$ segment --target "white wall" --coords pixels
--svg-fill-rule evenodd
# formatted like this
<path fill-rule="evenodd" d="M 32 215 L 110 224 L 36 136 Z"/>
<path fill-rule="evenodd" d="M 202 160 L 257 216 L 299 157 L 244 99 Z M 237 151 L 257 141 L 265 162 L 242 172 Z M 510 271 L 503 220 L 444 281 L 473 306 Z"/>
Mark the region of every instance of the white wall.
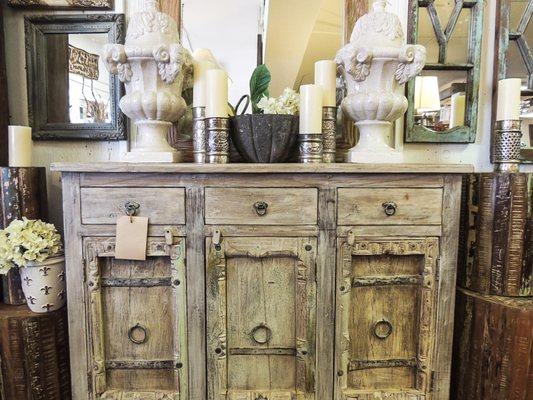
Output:
<path fill-rule="evenodd" d="M 114 142 L 62 141 L 35 141 L 33 151 L 33 162 L 35 166 L 47 167 L 48 195 L 50 221 L 62 228 L 62 206 L 60 177 L 58 173 L 50 173 L 49 167 L 52 162 L 83 162 L 118 161 L 121 153 L 127 151 L 127 141 Z M 29 125 L 28 119 L 26 73 L 24 66 L 25 62 L 24 16 L 38 13 L 25 10 L 17 10 L 6 7 L 4 11 L 4 19 L 6 54 L 6 61 L 8 81 L 10 120 L 11 124 L 18 125 Z M 124 0 L 115 0 L 117 12 L 123 11 Z"/>
<path fill-rule="evenodd" d="M 243 0 L 182 0 L 184 27 L 187 34 L 182 39 L 187 48 L 190 42 L 191 48 L 210 47 L 215 55 L 233 77 L 246 77 L 246 79 L 235 79 L 230 89 L 230 100 L 234 105 L 239 96 L 248 92 L 248 79 L 255 66 L 256 60 L 256 37 L 260 12 L 259 1 Z M 460 163 L 473 164 L 477 171 L 492 171 L 493 167 L 489 161 L 491 122 L 492 66 L 493 66 L 495 1 L 486 2 L 480 92 L 480 104 L 477 139 L 475 144 L 465 145 L 403 144 L 402 124 L 398 124 L 399 130 L 396 139 L 397 147 L 403 148 L 407 162 L 446 163 Z M 28 125 L 25 62 L 24 37 L 24 16 L 32 12 L 5 8 L 5 27 L 7 66 L 10 100 L 11 124 Z M 34 151 L 34 165 L 48 167 L 53 162 L 78 162 L 117 161 L 122 153 L 127 150 L 127 142 L 35 142 Z M 49 184 L 49 199 L 52 223 L 61 223 L 61 204 L 59 175 L 53 174 L 48 176 Z M 143 4 L 142 0 L 116 0 L 116 11 L 130 15 Z M 400 14 L 405 25 L 407 13 L 406 0 L 391 2 L 391 9 Z M 533 166 L 523 166 L 523 171 L 533 172 Z"/>

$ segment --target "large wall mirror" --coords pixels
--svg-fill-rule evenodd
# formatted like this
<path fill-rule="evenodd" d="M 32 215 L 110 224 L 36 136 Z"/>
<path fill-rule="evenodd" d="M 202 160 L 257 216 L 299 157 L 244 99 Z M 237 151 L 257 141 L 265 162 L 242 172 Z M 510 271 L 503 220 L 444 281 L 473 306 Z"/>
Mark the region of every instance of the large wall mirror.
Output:
<path fill-rule="evenodd" d="M 105 43 L 123 43 L 125 31 L 124 26 L 124 16 L 119 14 L 103 14 L 91 15 L 34 16 L 26 18 L 27 70 L 29 117 L 35 140 L 63 139 L 106 140 L 126 140 L 125 118 L 119 108 L 119 101 L 122 94 L 122 87 L 117 77 L 108 72 L 100 55 Z"/>
<path fill-rule="evenodd" d="M 523 143 L 522 156 L 526 162 L 533 162 L 533 55 L 532 51 L 533 41 L 533 0 L 498 0 L 497 9 L 496 43 L 495 78 L 495 90 L 497 90 L 497 81 L 506 78 L 520 78 L 522 82 L 522 101 L 521 114 L 523 137 Z M 497 93 L 495 93 L 495 104 L 497 104 Z M 496 112 L 494 108 L 493 112 L 494 116 Z"/>
<path fill-rule="evenodd" d="M 420 77 L 408 83 L 409 108 L 407 112 L 405 138 L 406 142 L 451 143 L 471 143 L 475 141 L 477 125 L 481 46 L 481 41 L 483 26 L 483 0 L 410 0 L 408 37 L 410 42 L 424 45 L 427 50 L 427 63 Z"/>

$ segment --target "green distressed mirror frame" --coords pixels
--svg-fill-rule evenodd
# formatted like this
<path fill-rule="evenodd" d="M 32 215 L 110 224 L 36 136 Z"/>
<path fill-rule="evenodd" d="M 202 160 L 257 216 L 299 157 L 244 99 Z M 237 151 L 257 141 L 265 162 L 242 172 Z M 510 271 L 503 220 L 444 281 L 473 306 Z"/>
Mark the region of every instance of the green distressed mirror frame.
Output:
<path fill-rule="evenodd" d="M 533 0 L 529 0 L 521 13 L 518 26 L 514 27 L 510 26 L 511 4 L 515 0 L 497 0 L 496 10 L 496 41 L 494 71 L 493 121 L 494 126 L 496 115 L 498 81 L 509 77 L 507 73 L 507 65 L 506 61 L 509 56 L 510 44 L 511 41 L 516 42 L 521 58 L 515 61 L 523 63 L 528 75 L 527 88 L 522 91 L 522 96 L 533 97 L 533 56 L 532 49 L 533 43 L 528 43 L 526 35 L 526 30 L 529 24 L 533 22 Z M 529 124 L 530 139 L 530 147 L 523 148 L 521 154 L 525 163 L 533 163 L 533 125 Z M 491 149 L 491 159 L 493 159 L 494 151 L 494 144 Z"/>
<path fill-rule="evenodd" d="M 455 0 L 455 6 L 446 25 L 439 18 L 435 5 L 436 0 L 409 0 L 408 41 L 413 44 L 418 43 L 419 21 L 419 13 L 421 8 L 427 9 L 439 48 L 438 63 L 429 63 L 425 65 L 424 71 L 464 71 L 466 75 L 466 100 L 465 125 L 456 127 L 442 132 L 438 132 L 421 125 L 415 124 L 415 110 L 414 106 L 415 86 L 415 79 L 411 80 L 407 85 L 407 97 L 409 101 L 409 106 L 406 117 L 405 130 L 405 142 L 418 143 L 475 143 L 477 126 L 480 72 L 481 47 L 483 24 L 484 0 Z M 467 59 L 467 63 L 446 63 L 447 48 L 462 10 L 467 8 L 471 10 Z"/>

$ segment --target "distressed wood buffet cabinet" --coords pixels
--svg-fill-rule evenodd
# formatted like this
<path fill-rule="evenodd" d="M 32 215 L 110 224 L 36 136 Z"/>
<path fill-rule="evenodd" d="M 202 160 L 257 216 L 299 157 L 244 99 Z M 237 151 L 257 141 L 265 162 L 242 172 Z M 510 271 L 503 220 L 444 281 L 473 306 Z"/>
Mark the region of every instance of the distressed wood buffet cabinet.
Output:
<path fill-rule="evenodd" d="M 471 172 L 471 167 L 452 165 L 324 165 L 276 164 L 270 165 L 56 164 L 53 169 L 62 171 L 73 399 L 234 400 L 361 400 L 374 399 L 419 400 L 448 399 L 461 184 L 461 174 Z M 149 235 L 146 261 L 114 260 L 115 224 L 127 203 L 138 203 L 138 215 L 149 217 Z"/>

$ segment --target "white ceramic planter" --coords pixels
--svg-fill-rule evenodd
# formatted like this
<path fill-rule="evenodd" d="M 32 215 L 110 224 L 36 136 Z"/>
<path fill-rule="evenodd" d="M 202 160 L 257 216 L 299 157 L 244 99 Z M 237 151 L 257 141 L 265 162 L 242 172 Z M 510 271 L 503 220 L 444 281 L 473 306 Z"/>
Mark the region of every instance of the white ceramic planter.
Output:
<path fill-rule="evenodd" d="M 28 306 L 32 312 L 43 313 L 54 311 L 63 307 L 66 303 L 65 261 L 64 256 L 58 256 L 52 257 L 43 262 L 31 262 L 25 267 L 19 269 L 21 277 L 22 287 Z"/>

